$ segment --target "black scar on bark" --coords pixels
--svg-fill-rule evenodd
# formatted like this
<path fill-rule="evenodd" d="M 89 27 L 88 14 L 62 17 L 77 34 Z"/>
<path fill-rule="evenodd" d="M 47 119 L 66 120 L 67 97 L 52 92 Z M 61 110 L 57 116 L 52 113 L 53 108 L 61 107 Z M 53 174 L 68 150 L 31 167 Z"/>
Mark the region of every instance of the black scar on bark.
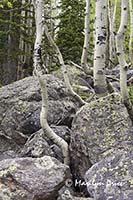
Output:
<path fill-rule="evenodd" d="M 116 56 L 120 56 L 120 52 L 115 53 L 118 55 Z"/>
<path fill-rule="evenodd" d="M 128 66 L 126 65 L 124 68 L 125 72 L 126 71 L 128 70 Z"/>
<path fill-rule="evenodd" d="M 98 36 L 98 40 L 101 41 L 101 42 L 106 40 L 106 37 L 104 36 Z"/>
<path fill-rule="evenodd" d="M 103 70 L 98 70 L 97 74 L 99 75 L 103 75 L 103 73 L 104 75 Z"/>
<path fill-rule="evenodd" d="M 37 50 L 37 53 L 41 59 L 41 54 L 42 56 L 41 52 L 41 48 L 40 46 Z"/>
<path fill-rule="evenodd" d="M 99 59 L 102 57 L 98 56 L 95 58 Z"/>

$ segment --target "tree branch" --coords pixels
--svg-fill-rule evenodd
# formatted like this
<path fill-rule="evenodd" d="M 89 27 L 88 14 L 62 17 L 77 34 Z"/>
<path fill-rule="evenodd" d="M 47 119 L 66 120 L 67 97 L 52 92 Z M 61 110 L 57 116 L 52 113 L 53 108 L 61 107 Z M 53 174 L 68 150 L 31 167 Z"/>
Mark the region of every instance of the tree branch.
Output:
<path fill-rule="evenodd" d="M 84 99 L 83 101 L 82 99 L 73 89 L 70 83 L 69 78 L 67 72 L 66 66 L 65 66 L 63 58 L 61 53 L 57 45 L 56 44 L 48 31 L 48 28 L 46 24 L 44 24 L 44 31 L 50 43 L 54 48 L 58 57 L 61 67 L 65 83 L 67 88 L 70 93 L 80 104 L 82 107 L 85 103 Z"/>

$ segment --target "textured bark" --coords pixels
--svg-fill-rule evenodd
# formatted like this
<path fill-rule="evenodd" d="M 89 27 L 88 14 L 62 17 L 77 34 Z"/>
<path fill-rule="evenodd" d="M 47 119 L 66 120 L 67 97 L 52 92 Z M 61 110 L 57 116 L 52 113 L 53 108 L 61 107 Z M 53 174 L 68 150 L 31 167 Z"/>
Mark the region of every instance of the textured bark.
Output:
<path fill-rule="evenodd" d="M 38 0 L 40 1 L 34 1 L 35 14 L 36 28 L 36 38 L 34 48 L 34 69 L 35 73 L 37 76 L 40 84 L 42 97 L 42 107 L 40 115 L 40 120 L 42 128 L 44 132 L 47 136 L 49 138 L 61 148 L 63 153 L 64 158 L 64 162 L 65 164 L 69 164 L 69 154 L 68 145 L 65 141 L 65 140 L 61 138 L 57 135 L 54 132 L 50 127 L 48 124 L 47 120 L 48 108 L 48 99 L 46 83 L 46 78 L 45 80 L 42 74 L 43 68 L 42 70 L 41 52 L 42 34 L 43 20 L 42 22 L 43 4 L 43 0 Z"/>
<path fill-rule="evenodd" d="M 85 16 L 84 29 L 85 35 L 84 40 L 84 44 L 82 54 L 81 61 L 81 65 L 84 70 L 86 74 L 90 71 L 89 68 L 88 64 L 87 63 L 88 48 L 89 38 L 89 34 L 90 36 L 89 32 L 90 30 L 89 28 L 90 24 L 89 26 L 90 22 L 90 4 L 91 0 L 86 0 L 86 7 Z"/>
<path fill-rule="evenodd" d="M 94 85 L 95 91 L 98 96 L 105 96 L 107 93 L 107 87 L 105 73 L 106 54 L 106 50 L 107 34 L 107 5 L 106 0 L 98 0 L 100 1 L 96 1 L 96 14 L 95 31 L 96 35 L 95 38 L 95 42 L 94 59 Z"/>
<path fill-rule="evenodd" d="M 109 58 L 110 62 L 113 61 L 116 55 L 115 39 L 115 22 L 116 12 L 117 4 L 117 0 L 115 0 L 114 4 L 112 6 L 111 1 L 112 0 L 108 0 L 108 9 L 109 25 L 110 34 L 109 43 L 109 50 L 110 54 L 109 52 L 110 57 Z"/>
<path fill-rule="evenodd" d="M 112 26 L 113 30 L 111 31 L 115 32 L 116 25 L 115 22 L 116 14 L 117 4 L 118 0 L 115 0 L 113 13 L 112 24 L 113 28 Z"/>
<path fill-rule="evenodd" d="M 129 113 L 130 117 L 133 123 L 133 107 L 129 97 L 127 86 L 127 75 L 128 65 L 125 58 L 123 47 L 123 43 L 126 29 L 127 29 L 128 17 L 128 1 L 126 0 L 121 0 L 121 21 L 119 29 L 116 36 L 116 44 L 118 60 L 120 65 L 120 87 L 121 91 L 122 99 L 125 105 L 126 106 Z"/>
<path fill-rule="evenodd" d="M 17 70 L 17 80 L 24 78 L 23 73 L 22 65 L 25 61 L 25 57 L 22 53 L 19 57 L 18 65 Z M 21 10 L 21 18 L 20 22 L 22 25 L 21 29 L 22 31 L 23 33 L 24 31 L 24 27 L 25 23 L 24 18 L 25 20 L 26 11 L 25 10 Z M 24 52 L 24 48 L 25 44 L 22 32 L 20 35 L 19 44 L 19 50 L 23 52 Z M 25 4 L 25 0 L 22 0 L 22 5 L 24 5 Z"/>
<path fill-rule="evenodd" d="M 132 0 L 129 0 L 130 10 L 130 35 L 129 48 L 129 54 L 130 62 L 133 62 L 133 7 Z"/>
<path fill-rule="evenodd" d="M 34 24 L 33 19 L 33 6 L 31 5 L 28 10 L 27 13 L 26 21 L 26 25 L 28 28 L 26 31 L 26 33 L 27 35 L 32 37 L 33 33 L 34 32 L 32 26 L 33 28 L 33 22 Z M 26 42 L 25 49 L 25 55 L 26 53 L 25 58 L 25 62 L 28 66 L 29 67 L 31 63 L 30 64 L 31 57 L 30 56 L 32 49 L 32 44 L 28 42 L 27 44 Z M 31 1 L 29 0 L 28 0 L 29 2 Z"/>
<path fill-rule="evenodd" d="M 54 48 L 58 57 L 61 67 L 65 83 L 66 86 L 71 95 L 78 101 L 81 106 L 83 106 L 85 103 L 83 99 L 82 101 L 82 99 L 73 89 L 70 83 L 69 78 L 68 76 L 66 67 L 61 53 L 57 45 L 56 44 L 48 31 L 48 29 L 46 25 L 44 25 L 44 30 L 47 37 L 49 41 Z"/>
<path fill-rule="evenodd" d="M 10 57 L 12 49 L 12 41 L 11 34 L 12 28 L 13 14 L 11 10 L 9 13 L 9 20 L 10 24 L 9 22 L 8 32 L 9 31 L 7 40 L 8 48 L 7 53 L 8 51 L 7 56 L 7 69 L 6 74 L 7 72 L 9 80 L 10 82 L 12 78 L 12 74 L 13 72 L 14 74 L 14 69 L 12 73 L 11 67 L 12 62 L 11 61 Z"/>

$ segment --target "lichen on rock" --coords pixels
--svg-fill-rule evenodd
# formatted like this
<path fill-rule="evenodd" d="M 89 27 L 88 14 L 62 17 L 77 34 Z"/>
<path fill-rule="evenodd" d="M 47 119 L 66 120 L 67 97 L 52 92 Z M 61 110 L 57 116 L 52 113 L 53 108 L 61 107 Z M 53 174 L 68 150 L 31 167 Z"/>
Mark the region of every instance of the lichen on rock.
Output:
<path fill-rule="evenodd" d="M 76 176 L 77 173 L 80 177 L 83 177 L 85 172 L 91 165 L 112 154 L 116 151 L 116 153 L 120 149 L 130 149 L 131 141 L 131 137 L 133 128 L 127 111 L 118 94 L 112 94 L 94 101 L 82 107 L 77 113 L 73 121 L 72 127 L 71 142 L 70 147 L 72 160 L 73 172 Z"/>

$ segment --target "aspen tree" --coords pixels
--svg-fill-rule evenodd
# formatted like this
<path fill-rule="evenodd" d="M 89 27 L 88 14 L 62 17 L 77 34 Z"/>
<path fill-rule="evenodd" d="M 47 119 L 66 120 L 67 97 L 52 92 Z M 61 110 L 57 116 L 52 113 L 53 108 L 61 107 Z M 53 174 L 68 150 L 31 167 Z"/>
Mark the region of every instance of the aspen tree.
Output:
<path fill-rule="evenodd" d="M 19 44 L 19 50 L 23 52 L 24 52 L 25 44 L 23 34 L 22 34 L 24 31 L 25 20 L 24 20 L 26 15 L 26 11 L 22 9 L 21 12 L 21 17 L 20 22 L 22 25 L 21 29 L 22 31 L 20 35 Z M 25 61 L 25 55 L 21 54 L 19 57 L 17 72 L 17 80 L 24 78 L 23 74 L 22 65 Z M 22 5 L 26 4 L 25 3 L 25 0 L 22 0 Z"/>
<path fill-rule="evenodd" d="M 14 72 L 14 68 L 13 70 L 11 66 L 12 64 L 10 57 L 11 52 L 12 48 L 12 41 L 11 32 L 12 26 L 13 14 L 11 10 L 9 13 L 9 21 L 10 21 L 8 29 L 9 31 L 7 41 L 8 47 L 7 52 L 8 50 L 7 56 L 8 54 L 7 58 L 8 56 L 7 61 L 7 66 L 6 64 L 7 70 L 6 68 L 7 72 L 6 73 L 8 72 L 8 79 L 11 80 L 12 79 L 12 75 Z"/>
<path fill-rule="evenodd" d="M 93 67 L 94 73 L 93 71 L 94 77 L 94 88 L 96 93 L 99 97 L 101 96 L 105 96 L 107 93 L 107 86 L 105 74 L 106 53 L 107 37 L 107 1 L 105 0 L 99 0 L 97 1 L 96 2 L 96 8 L 95 27 L 95 40 L 94 59 L 94 69 Z"/>
<path fill-rule="evenodd" d="M 48 97 L 47 93 L 46 80 L 44 75 L 42 75 L 42 65 L 41 52 L 42 36 L 43 30 L 42 32 L 43 22 L 42 18 L 43 10 L 43 0 L 34 0 L 33 3 L 35 11 L 36 32 L 36 37 L 34 47 L 34 55 L 33 59 L 34 63 L 34 72 L 38 79 L 40 84 L 41 89 L 42 101 L 42 106 L 40 116 L 40 121 L 44 134 L 45 134 L 56 144 L 61 148 L 63 153 L 64 159 L 64 163 L 68 165 L 69 165 L 69 151 L 67 142 L 63 139 L 57 135 L 55 133 L 50 127 L 47 121 L 48 107 Z"/>
<path fill-rule="evenodd" d="M 117 0 L 115 0 L 113 4 L 112 5 L 112 1 L 110 0 L 108 0 L 108 8 L 109 24 L 109 29 L 110 33 L 109 44 L 109 58 L 110 62 L 112 62 L 116 55 L 116 51 L 115 40 L 115 22 L 116 14 L 117 4 Z"/>
<path fill-rule="evenodd" d="M 116 36 L 116 44 L 118 60 L 120 65 L 120 87 L 123 103 L 124 101 L 125 106 L 126 106 L 130 116 L 130 117 L 133 122 L 133 107 L 129 97 L 127 86 L 127 75 L 128 65 L 125 58 L 123 47 L 123 43 L 126 29 L 127 29 L 128 17 L 128 1 L 126 0 L 121 0 L 121 20 L 119 29 Z"/>
<path fill-rule="evenodd" d="M 129 0 L 130 14 L 130 34 L 129 49 L 129 54 L 130 62 L 132 62 L 133 64 L 133 5 L 132 0 Z"/>
<path fill-rule="evenodd" d="M 87 63 L 88 47 L 89 42 L 89 38 L 90 32 L 89 34 L 90 28 L 90 6 L 91 0 L 86 0 L 86 9 L 85 14 L 84 29 L 85 36 L 84 39 L 84 44 L 82 53 L 81 62 L 81 66 L 84 70 L 86 74 L 88 74 L 90 70 L 89 71 L 89 67 Z"/>

